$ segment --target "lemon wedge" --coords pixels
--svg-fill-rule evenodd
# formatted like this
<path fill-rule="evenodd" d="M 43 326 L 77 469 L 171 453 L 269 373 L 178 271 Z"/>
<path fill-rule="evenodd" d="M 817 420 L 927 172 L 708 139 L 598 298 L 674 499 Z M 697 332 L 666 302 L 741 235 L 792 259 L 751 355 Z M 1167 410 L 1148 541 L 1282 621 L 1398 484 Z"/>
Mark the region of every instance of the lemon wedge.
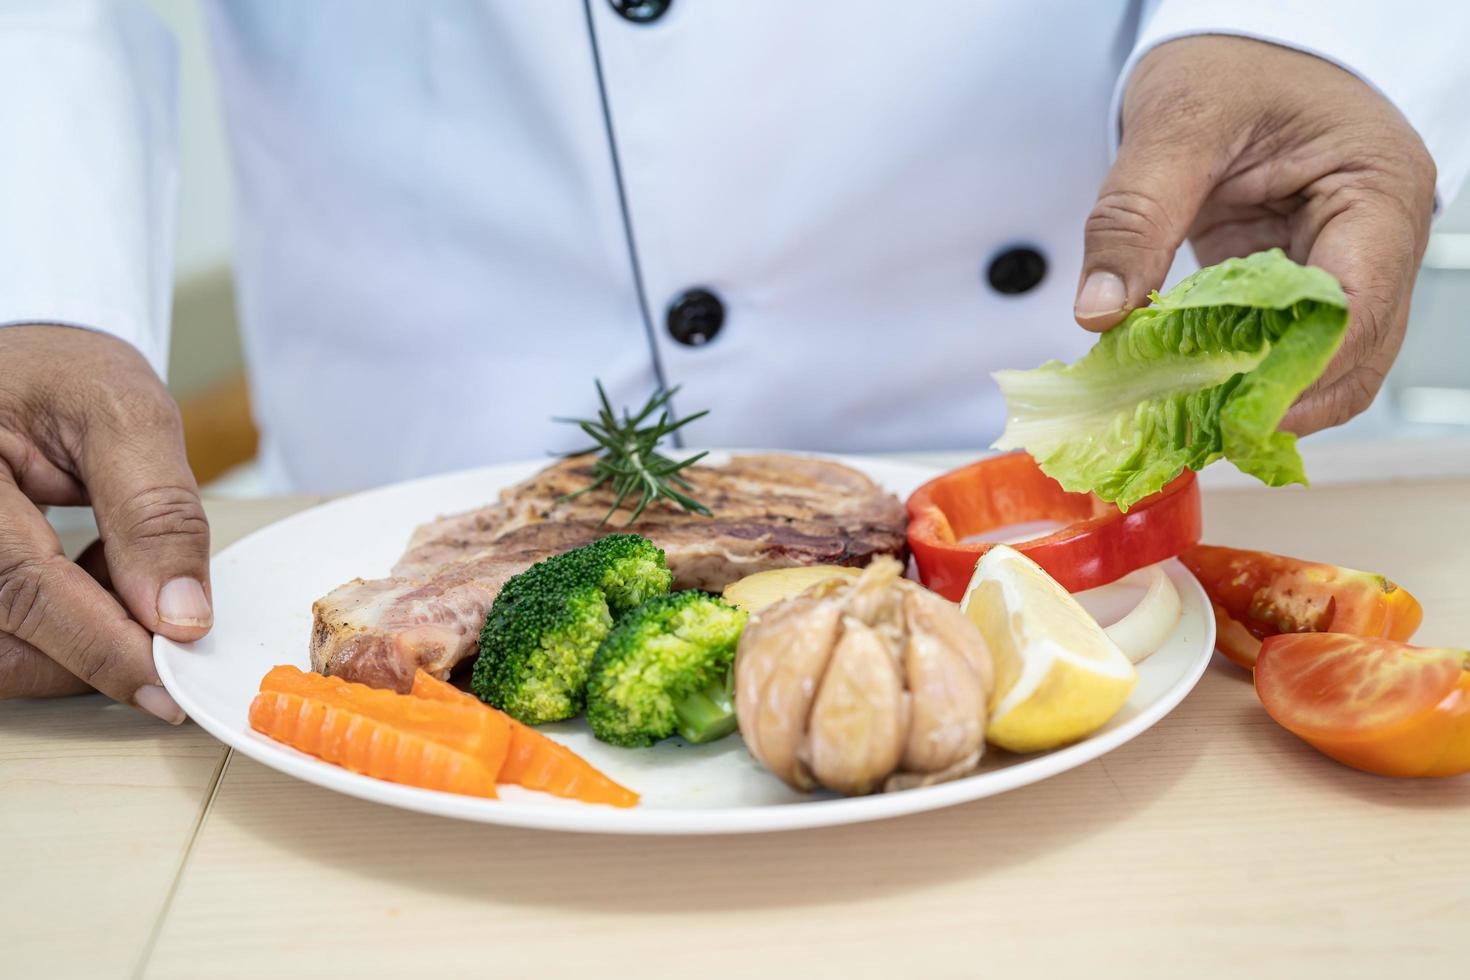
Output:
<path fill-rule="evenodd" d="M 1051 749 L 1078 740 L 1098 729 L 1121 709 L 1138 681 L 1133 664 L 1083 607 L 1039 566 L 1009 546 L 997 545 L 981 556 L 960 607 L 985 638 L 994 661 L 996 681 L 991 697 L 987 741 L 1013 752 L 1030 752 Z"/>

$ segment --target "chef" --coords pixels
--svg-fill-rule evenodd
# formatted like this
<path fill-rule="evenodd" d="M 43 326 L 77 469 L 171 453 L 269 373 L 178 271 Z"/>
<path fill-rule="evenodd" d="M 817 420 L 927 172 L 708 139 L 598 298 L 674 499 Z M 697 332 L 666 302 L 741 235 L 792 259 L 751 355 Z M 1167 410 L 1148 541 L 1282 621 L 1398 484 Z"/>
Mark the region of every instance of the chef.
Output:
<path fill-rule="evenodd" d="M 1469 169 L 1470 5 L 1429 0 L 1165 0 L 1161 3 L 836 0 L 383 0 L 214 0 L 206 3 L 237 184 L 235 278 L 267 474 L 279 489 L 337 490 L 567 448 L 576 435 L 548 418 L 589 411 L 596 377 L 620 404 L 676 384 L 680 411 L 711 410 L 688 434 L 698 444 L 869 451 L 980 446 L 1000 431 L 1003 406 L 987 372 L 1076 356 L 1164 281 L 1184 241 L 1205 264 L 1276 245 L 1339 276 L 1351 300 L 1351 330 L 1336 361 L 1286 420 L 1299 433 L 1340 423 L 1369 404 L 1402 341 L 1412 284 L 1431 221 Z M 151 666 L 149 632 L 192 641 L 211 627 L 207 526 L 183 452 L 177 413 L 164 388 L 175 206 L 175 54 L 164 28 L 138 3 L 115 0 L 0 0 L 0 514 L 0 696 L 43 696 L 95 689 L 177 724 L 183 717 Z M 40 508 L 91 502 L 104 542 L 68 562 Z"/>

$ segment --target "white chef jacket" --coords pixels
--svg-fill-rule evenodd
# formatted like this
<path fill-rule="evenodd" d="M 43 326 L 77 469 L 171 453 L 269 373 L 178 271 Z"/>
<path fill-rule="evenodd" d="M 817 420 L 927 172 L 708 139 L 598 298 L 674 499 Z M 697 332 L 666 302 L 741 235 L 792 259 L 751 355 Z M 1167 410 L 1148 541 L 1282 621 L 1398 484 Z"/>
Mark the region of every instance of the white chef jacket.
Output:
<path fill-rule="evenodd" d="M 568 448 L 586 440 L 549 417 L 591 412 L 595 377 L 618 403 L 637 403 L 657 384 L 679 385 L 678 409 L 712 411 L 688 431 L 689 443 L 833 450 L 890 450 L 984 445 L 1002 427 L 1003 404 L 987 372 L 1079 355 L 1093 339 L 1071 320 L 1085 219 L 1110 160 L 1119 96 L 1134 61 L 1159 43 L 1187 34 L 1226 33 L 1266 39 L 1327 57 L 1365 79 L 1398 104 L 1434 154 L 1445 204 L 1469 169 L 1470 4 L 1424 0 L 1166 0 L 1162 3 L 837 0 L 373 0 L 212 0 L 207 5 L 237 184 L 235 278 L 265 462 L 278 488 L 339 489 Z M 128 0 L 0 0 L 0 323 L 60 322 L 108 332 L 134 343 L 161 373 L 167 351 L 174 195 L 174 53 L 165 29 Z"/>

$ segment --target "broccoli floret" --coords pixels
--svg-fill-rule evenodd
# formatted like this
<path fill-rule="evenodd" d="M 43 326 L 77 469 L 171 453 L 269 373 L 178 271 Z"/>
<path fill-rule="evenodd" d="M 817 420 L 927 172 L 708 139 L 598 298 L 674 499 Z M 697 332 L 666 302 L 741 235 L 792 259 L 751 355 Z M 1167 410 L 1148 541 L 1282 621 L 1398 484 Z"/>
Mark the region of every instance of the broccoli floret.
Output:
<path fill-rule="evenodd" d="M 498 616 L 493 609 L 480 635 L 480 655 L 473 672 L 472 687 L 480 698 L 526 724 L 540 724 L 572 717 L 580 711 L 588 664 L 592 655 L 613 625 L 606 601 L 595 587 L 585 585 L 569 590 L 532 593 Z"/>
<path fill-rule="evenodd" d="M 672 583 L 672 574 L 668 568 L 663 551 L 638 534 L 612 534 L 586 545 L 546 559 L 510 579 L 502 588 L 496 599 L 495 608 L 509 607 L 529 595 L 593 584 L 601 591 L 614 618 L 630 610 L 651 596 L 667 593 Z"/>
<path fill-rule="evenodd" d="M 673 579 L 661 550 L 636 534 L 613 535 L 538 563 L 507 582 L 497 597 L 481 631 L 472 687 L 480 698 L 527 724 L 540 724 L 576 716 L 582 708 L 588 668 L 597 649 L 612 628 L 615 618 L 649 597 L 666 593 Z"/>
<path fill-rule="evenodd" d="M 707 742 L 729 735 L 736 727 L 731 685 L 734 654 L 748 614 L 711 595 L 690 591 L 654 597 L 618 621 L 596 652 L 587 684 L 587 718 L 596 737 L 610 743 L 630 747 L 649 746 L 676 733 L 691 742 Z"/>
<path fill-rule="evenodd" d="M 673 575 L 667 565 L 664 552 L 648 540 L 636 534 L 613 534 L 568 553 L 568 557 L 574 556 L 588 578 L 600 588 L 615 620 L 652 597 L 669 593 Z"/>

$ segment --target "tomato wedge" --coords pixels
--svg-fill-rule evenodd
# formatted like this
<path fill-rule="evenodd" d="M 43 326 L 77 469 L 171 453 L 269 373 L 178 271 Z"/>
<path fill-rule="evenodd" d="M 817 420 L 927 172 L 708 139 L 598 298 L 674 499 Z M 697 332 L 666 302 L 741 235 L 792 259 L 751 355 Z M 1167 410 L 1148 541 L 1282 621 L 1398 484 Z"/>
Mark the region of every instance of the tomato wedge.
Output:
<path fill-rule="evenodd" d="M 1256 551 L 1197 545 L 1178 556 L 1202 584 L 1212 602 L 1217 622 L 1217 650 L 1242 667 L 1254 668 L 1263 638 L 1279 634 L 1325 632 L 1407 641 L 1422 622 L 1422 609 L 1412 594 L 1381 575 Z"/>
<path fill-rule="evenodd" d="M 1199 540 L 1201 529 L 1200 497 L 1194 473 L 1187 470 L 1158 493 L 1135 504 L 1126 513 L 1091 494 L 1067 492 L 1024 451 L 990 457 L 945 474 L 919 487 L 907 501 L 909 545 L 924 585 L 954 602 L 960 600 L 978 561 L 992 543 L 966 541 L 970 537 L 1014 525 L 1044 521 L 1064 524 L 1060 530 L 1011 545 L 1037 563 L 1069 591 L 1077 592 L 1112 582 L 1139 568 L 1173 557 Z"/>
<path fill-rule="evenodd" d="M 1394 777 L 1451 776 L 1470 772 L 1470 651 L 1415 647 L 1390 640 L 1324 633 L 1272 635 L 1263 642 L 1254 677 L 1256 691 L 1271 718 L 1328 756 L 1360 770 Z"/>

